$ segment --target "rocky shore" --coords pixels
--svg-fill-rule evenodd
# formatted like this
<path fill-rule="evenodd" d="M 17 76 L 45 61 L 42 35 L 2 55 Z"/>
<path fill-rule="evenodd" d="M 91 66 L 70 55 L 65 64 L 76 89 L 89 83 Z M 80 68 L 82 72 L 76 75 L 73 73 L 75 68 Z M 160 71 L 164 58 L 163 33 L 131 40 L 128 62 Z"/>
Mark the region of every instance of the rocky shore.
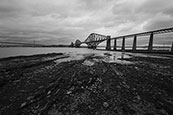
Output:
<path fill-rule="evenodd" d="M 69 55 L 61 53 L 52 53 L 50 54 L 44 54 L 29 56 L 22 56 L 0 59 L 0 115 L 173 115 L 173 57 L 169 56 L 150 56 L 144 55 L 144 56 L 129 54 L 125 54 L 129 57 L 127 58 L 123 56 L 114 62 L 108 61 L 106 60 L 112 58 L 112 54 L 105 53 L 101 56 L 93 54 L 83 55 L 79 60 L 71 60 Z M 60 60 L 67 60 L 65 61 L 58 61 Z"/>

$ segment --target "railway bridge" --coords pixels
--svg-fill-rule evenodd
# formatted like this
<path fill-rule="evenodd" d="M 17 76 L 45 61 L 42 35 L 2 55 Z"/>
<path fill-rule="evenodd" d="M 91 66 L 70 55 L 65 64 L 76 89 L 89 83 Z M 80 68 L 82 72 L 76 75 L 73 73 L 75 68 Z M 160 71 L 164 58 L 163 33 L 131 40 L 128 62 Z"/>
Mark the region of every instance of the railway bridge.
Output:
<path fill-rule="evenodd" d="M 75 45 L 75 47 L 80 47 L 80 45 L 84 43 L 88 45 L 88 48 L 93 48 L 95 49 L 101 42 L 106 41 L 106 48 L 104 49 L 108 50 L 112 50 L 111 47 L 111 40 L 115 40 L 114 41 L 113 51 L 114 49 L 116 52 L 117 48 L 117 41 L 118 39 L 122 39 L 122 42 L 121 51 L 126 51 L 125 46 L 125 40 L 129 38 L 134 38 L 133 40 L 132 51 L 135 52 L 137 51 L 137 38 L 140 36 L 149 36 L 149 41 L 147 50 L 148 52 L 152 52 L 153 50 L 153 43 L 154 35 L 159 34 L 161 34 L 173 32 L 173 27 L 171 28 L 167 28 L 161 29 L 150 31 L 138 33 L 126 35 L 114 37 L 103 35 L 95 33 L 91 33 L 86 39 L 84 42 L 79 41 L 81 40 L 76 40 Z M 172 46 L 170 51 L 171 51 L 172 54 L 173 52 L 173 40 L 172 42 Z"/>

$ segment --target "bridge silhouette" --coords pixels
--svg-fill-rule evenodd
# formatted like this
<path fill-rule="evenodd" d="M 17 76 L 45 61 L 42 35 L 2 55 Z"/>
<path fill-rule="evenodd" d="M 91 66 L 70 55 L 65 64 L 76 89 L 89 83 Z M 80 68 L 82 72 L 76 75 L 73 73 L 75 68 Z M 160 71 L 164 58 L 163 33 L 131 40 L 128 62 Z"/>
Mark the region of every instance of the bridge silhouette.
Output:
<path fill-rule="evenodd" d="M 171 28 L 167 28 L 161 29 L 150 31 L 138 33 L 126 35 L 114 37 L 108 36 L 103 35 L 95 33 L 91 33 L 86 39 L 84 42 L 79 41 L 81 40 L 76 40 L 75 45 L 74 43 L 75 47 L 80 47 L 80 45 L 84 43 L 88 45 L 88 48 L 91 48 L 96 49 L 99 44 L 104 41 L 106 41 L 106 48 L 104 49 L 108 50 L 112 50 L 111 47 L 111 40 L 114 40 L 114 45 L 113 49 L 114 51 L 118 51 L 117 46 L 117 41 L 118 39 L 122 39 L 122 44 L 120 52 L 121 51 L 128 51 L 125 48 L 125 40 L 132 37 L 135 39 L 133 39 L 132 50 L 130 51 L 135 52 L 139 51 L 137 49 L 137 37 L 142 36 L 149 36 L 149 43 L 147 48 L 147 52 L 153 52 L 153 43 L 154 35 L 159 34 L 161 34 L 173 32 L 173 27 Z M 173 53 L 173 43 L 172 41 L 172 46 L 170 50 L 171 53 Z"/>

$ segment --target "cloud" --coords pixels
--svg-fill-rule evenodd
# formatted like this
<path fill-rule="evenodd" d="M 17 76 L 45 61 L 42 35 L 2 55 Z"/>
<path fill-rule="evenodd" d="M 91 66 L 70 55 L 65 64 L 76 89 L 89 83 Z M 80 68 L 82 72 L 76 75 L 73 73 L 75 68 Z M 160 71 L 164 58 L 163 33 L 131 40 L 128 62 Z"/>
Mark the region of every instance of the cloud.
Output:
<path fill-rule="evenodd" d="M 173 18 L 167 15 L 159 14 L 161 15 L 158 15 L 148 21 L 148 22 L 145 26 L 146 29 L 148 30 L 159 29 L 165 27 L 170 27 L 171 25 L 172 23 L 173 25 Z"/>
<path fill-rule="evenodd" d="M 75 41 L 76 39 L 85 40 L 88 35 L 93 32 L 108 35 L 115 36 L 145 31 L 155 29 L 168 27 L 172 26 L 173 18 L 173 0 L 167 0 L 166 2 L 162 0 L 70 0 L 66 1 L 62 0 L 50 0 L 52 1 L 44 0 L 0 0 L 0 39 L 11 41 L 15 40 L 22 41 L 31 41 L 35 40 L 41 43 L 46 44 L 70 44 L 71 41 Z"/>

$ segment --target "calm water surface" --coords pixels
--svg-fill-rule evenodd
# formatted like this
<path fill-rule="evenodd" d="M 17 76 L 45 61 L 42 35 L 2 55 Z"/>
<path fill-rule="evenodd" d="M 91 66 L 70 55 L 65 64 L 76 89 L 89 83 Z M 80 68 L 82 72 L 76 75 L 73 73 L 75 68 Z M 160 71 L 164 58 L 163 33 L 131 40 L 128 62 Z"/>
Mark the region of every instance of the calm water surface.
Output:
<path fill-rule="evenodd" d="M 91 49 L 83 48 L 58 48 L 60 47 L 56 48 L 37 48 L 21 47 L 10 47 L 8 48 L 0 48 L 0 58 L 8 57 L 13 56 L 28 55 L 39 54 L 54 53 L 94 53 L 95 51 Z"/>
<path fill-rule="evenodd" d="M 122 64 L 122 61 L 118 59 L 121 58 L 125 58 L 129 57 L 128 54 L 119 52 L 109 51 L 104 51 L 96 50 L 85 48 L 54 48 L 33 48 L 19 47 L 16 47 L 12 48 L 0 48 L 0 58 L 2 58 L 14 56 L 18 56 L 25 55 L 23 56 L 38 54 L 55 53 L 64 53 L 70 56 L 69 58 L 68 58 L 57 60 L 57 62 L 60 62 L 72 60 L 77 60 L 81 59 L 86 56 L 84 55 L 89 55 L 93 54 L 99 56 L 104 56 L 104 59 L 102 59 L 106 62 L 112 63 L 113 62 L 119 62 L 119 60 Z M 110 56 L 106 56 L 105 53 L 110 54 L 111 54 Z M 124 60 L 123 62 L 125 62 Z"/>
<path fill-rule="evenodd" d="M 97 56 L 101 56 L 104 57 L 102 61 L 104 61 L 110 63 L 115 63 L 113 62 L 120 63 L 130 63 L 122 59 L 126 58 L 130 58 L 131 56 L 154 57 L 151 55 L 149 55 L 137 53 L 126 53 L 122 52 L 108 51 L 95 50 L 86 48 L 59 48 L 61 47 L 55 48 L 34 48 L 18 47 L 14 47 L 12 48 L 0 48 L 0 58 L 2 58 L 14 56 L 25 56 L 37 54 L 57 53 L 66 53 L 64 54 L 71 56 L 68 58 L 57 60 L 57 63 L 65 61 L 76 60 L 82 59 L 83 58 L 87 55 L 89 55 L 93 54 Z M 164 56 L 153 56 L 156 58 L 164 58 Z"/>
<path fill-rule="evenodd" d="M 24 56 L 37 54 L 55 53 L 66 53 L 81 54 L 96 53 L 94 54 L 107 53 L 115 53 L 111 51 L 101 51 L 85 48 L 63 48 L 65 47 L 59 48 L 61 47 L 55 48 L 38 48 L 22 47 L 10 47 L 8 48 L 0 48 L 0 58 L 15 56 L 19 56 L 24 55 Z M 118 54 L 120 53 L 119 51 Z"/>

